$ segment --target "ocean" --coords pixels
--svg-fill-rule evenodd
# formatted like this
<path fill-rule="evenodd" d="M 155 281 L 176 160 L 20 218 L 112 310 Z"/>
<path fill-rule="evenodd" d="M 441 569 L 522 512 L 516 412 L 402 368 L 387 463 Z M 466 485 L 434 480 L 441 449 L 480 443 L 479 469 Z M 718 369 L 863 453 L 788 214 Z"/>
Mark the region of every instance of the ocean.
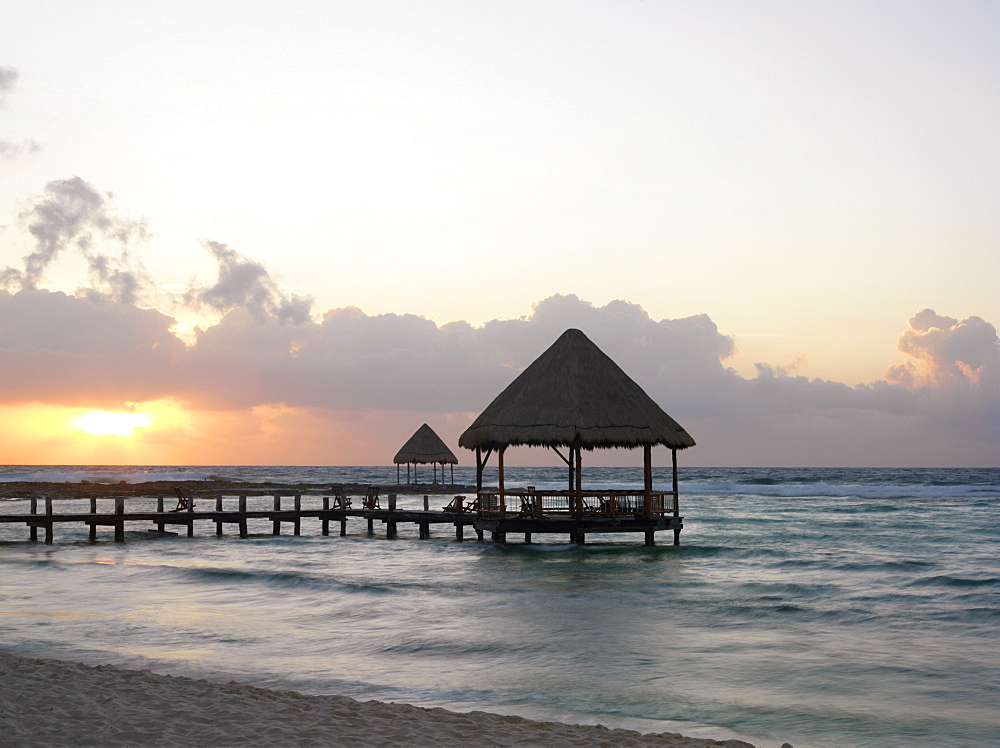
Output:
<path fill-rule="evenodd" d="M 762 745 L 829 746 L 1000 745 L 1000 469 L 681 468 L 680 503 L 685 525 L 678 548 L 661 532 L 658 547 L 644 548 L 641 536 L 588 535 L 586 547 L 570 545 L 565 536 L 539 536 L 530 544 L 456 541 L 449 525 L 433 530 L 431 540 L 419 540 L 416 528 L 401 524 L 399 538 L 367 537 L 363 520 L 351 520 L 348 537 L 321 537 L 318 522 L 303 522 L 302 535 L 271 536 L 271 523 L 250 524 L 251 538 L 215 537 L 213 525 L 202 523 L 195 538 L 158 536 L 130 525 L 124 545 L 112 542 L 109 529 L 91 543 L 83 526 L 56 526 L 56 544 L 30 543 L 24 525 L 0 525 L 0 647 L 11 654 L 98 663 L 276 688 L 614 726 L 718 738 L 739 737 Z M 219 477 L 259 481 L 396 483 L 395 467 L 8 466 L 0 468 L 0 480 L 129 480 Z M 584 468 L 585 488 L 642 486 L 641 469 Z M 507 468 L 507 486 L 563 487 L 562 468 Z M 471 468 L 455 469 L 455 482 L 475 483 Z M 656 469 L 655 486 L 670 489 L 669 470 Z M 24 510 L 26 501 L 4 501 L 0 513 Z M 400 497 L 401 507 L 422 505 L 422 496 Z M 449 498 L 431 497 L 437 509 Z"/>

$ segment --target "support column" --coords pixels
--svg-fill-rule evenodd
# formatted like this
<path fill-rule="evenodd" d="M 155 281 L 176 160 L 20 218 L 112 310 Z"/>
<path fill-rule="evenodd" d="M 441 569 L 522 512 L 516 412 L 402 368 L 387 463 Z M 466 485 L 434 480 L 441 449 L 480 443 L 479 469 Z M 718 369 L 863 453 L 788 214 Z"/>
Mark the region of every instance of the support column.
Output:
<path fill-rule="evenodd" d="M 96 523 L 91 523 L 89 530 L 89 539 L 92 541 L 96 541 L 96 531 L 97 527 Z M 95 496 L 90 499 L 90 513 L 95 516 L 97 509 L 97 500 Z M 162 496 L 158 503 L 158 511 L 162 511 Z M 162 525 L 159 526 L 162 532 Z"/>
<path fill-rule="evenodd" d="M 54 524 L 51 519 L 53 513 L 52 498 L 50 497 L 46 497 L 45 502 L 45 512 L 49 519 L 45 528 L 45 544 L 52 544 L 54 539 L 53 536 L 53 528 Z M 116 530 L 116 541 L 117 539 L 117 527 Z M 116 501 L 120 501 L 120 499 L 116 499 Z"/>
<path fill-rule="evenodd" d="M 37 526 L 32 524 L 29 529 L 29 537 L 31 541 L 37 541 L 38 537 Z M 37 498 L 33 497 L 30 500 L 30 515 L 37 515 Z"/>
<path fill-rule="evenodd" d="M 681 529 L 676 527 L 673 531 L 674 536 L 674 540 L 673 544 L 676 546 L 680 546 L 680 535 Z"/>
<path fill-rule="evenodd" d="M 276 513 L 281 510 L 281 495 L 273 495 L 273 509 Z M 272 522 L 272 535 L 280 535 L 280 527 L 281 523 L 280 519 L 274 519 Z"/>
<path fill-rule="evenodd" d="M 296 513 L 293 525 L 294 529 L 294 535 L 299 537 L 301 526 L 301 494 L 294 494 L 294 509 Z"/>
<path fill-rule="evenodd" d="M 223 499 L 220 494 L 216 499 L 215 507 L 216 511 L 221 513 L 223 510 Z M 217 519 L 216 523 L 216 536 L 220 538 L 223 534 L 223 523 Z"/>
<path fill-rule="evenodd" d="M 342 537 L 346 536 L 347 520 L 346 514 L 340 519 L 340 536 Z"/>
<path fill-rule="evenodd" d="M 582 519 L 583 513 L 582 480 L 582 448 L 578 445 L 576 448 L 576 497 L 577 505 L 576 510 L 577 518 Z"/>
<path fill-rule="evenodd" d="M 652 530 L 646 530 L 645 533 L 645 546 L 650 547 L 655 545 L 654 535 L 656 533 Z"/>
<path fill-rule="evenodd" d="M 498 448 L 498 485 L 500 508 L 499 506 L 501 519 L 505 517 L 505 508 L 504 459 L 504 455 L 506 446 Z"/>
<path fill-rule="evenodd" d="M 161 515 L 164 511 L 164 497 L 161 495 L 157 497 L 157 507 L 156 512 Z M 157 522 L 157 526 L 158 532 L 163 533 L 165 530 L 165 523 L 161 522 Z M 96 534 L 93 527 L 92 530 L 92 540 L 96 538 Z M 93 509 L 96 513 L 96 499 L 92 504 Z"/>
<path fill-rule="evenodd" d="M 240 514 L 239 523 L 239 532 L 241 538 L 248 538 L 248 529 L 246 511 L 247 497 L 242 494 L 239 498 L 238 510 Z"/>
<path fill-rule="evenodd" d="M 321 533 L 324 537 L 329 535 L 329 520 L 325 515 L 321 522 Z M 325 496 L 323 499 L 323 510 L 328 512 L 330 498 Z M 397 473 L 398 471 L 398 464 L 397 466 Z M 397 484 L 398 482 L 398 476 L 397 478 Z"/>
<path fill-rule="evenodd" d="M 464 541 L 464 526 L 460 523 L 456 523 L 455 527 L 456 529 L 456 540 L 460 542 Z"/>
<path fill-rule="evenodd" d="M 115 538 L 115 542 L 124 542 L 124 497 L 115 497 L 115 523 L 114 528 Z M 49 538 L 50 529 L 47 533 L 46 542 L 51 542 Z M 47 499 L 47 510 L 50 509 L 50 499 Z"/>
<path fill-rule="evenodd" d="M 524 543 L 527 544 L 531 544 L 532 542 L 532 533 L 528 532 L 524 533 Z"/>
<path fill-rule="evenodd" d="M 194 527 L 192 515 L 195 508 L 195 498 L 193 495 L 188 502 L 187 532 L 187 537 L 194 537 Z"/>
<path fill-rule="evenodd" d="M 644 494 L 643 501 L 644 505 L 643 516 L 648 519 L 651 515 L 652 503 L 652 498 L 651 494 L 652 488 L 651 447 L 651 444 L 645 444 L 643 448 L 644 452 Z"/>

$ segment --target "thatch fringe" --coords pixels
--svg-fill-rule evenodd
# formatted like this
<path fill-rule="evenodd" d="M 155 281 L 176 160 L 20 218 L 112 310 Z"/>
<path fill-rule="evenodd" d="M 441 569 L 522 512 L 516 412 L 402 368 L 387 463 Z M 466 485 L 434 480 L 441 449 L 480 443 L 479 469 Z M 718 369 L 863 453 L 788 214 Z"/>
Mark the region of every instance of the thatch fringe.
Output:
<path fill-rule="evenodd" d="M 694 439 L 653 401 L 624 371 L 579 330 L 569 329 L 532 363 L 493 401 L 460 437 L 459 446 L 466 448 L 496 448 L 515 445 L 554 446 L 578 445 L 585 449 L 604 448 L 625 448 L 661 444 L 673 449 L 682 449 L 696 445 Z"/>

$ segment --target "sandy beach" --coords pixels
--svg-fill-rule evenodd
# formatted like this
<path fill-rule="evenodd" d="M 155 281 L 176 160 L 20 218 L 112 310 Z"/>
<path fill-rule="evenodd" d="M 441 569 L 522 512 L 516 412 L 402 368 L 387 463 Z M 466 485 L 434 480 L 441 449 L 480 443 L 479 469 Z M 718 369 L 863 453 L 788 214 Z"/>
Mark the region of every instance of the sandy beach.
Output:
<path fill-rule="evenodd" d="M 218 684 L 196 679 L 125 670 L 108 665 L 96 666 L 0 654 L 0 745 L 12 748 L 16 746 L 305 745 L 435 745 L 642 746 L 663 745 L 683 747 L 723 746 L 727 748 L 750 748 L 750 744 L 736 740 L 719 741 L 684 737 L 675 733 L 644 734 L 628 730 L 537 721 L 482 712 L 462 713 L 329 695 L 309 696 L 290 691 L 273 691 L 233 682 Z"/>

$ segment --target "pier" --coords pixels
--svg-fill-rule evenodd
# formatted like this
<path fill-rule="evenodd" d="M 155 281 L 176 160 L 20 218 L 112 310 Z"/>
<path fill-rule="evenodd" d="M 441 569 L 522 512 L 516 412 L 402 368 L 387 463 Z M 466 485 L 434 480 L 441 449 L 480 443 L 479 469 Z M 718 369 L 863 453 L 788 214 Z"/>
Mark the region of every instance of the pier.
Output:
<path fill-rule="evenodd" d="M 30 541 L 55 542 L 56 526 L 74 524 L 87 525 L 91 542 L 108 536 L 98 528 L 110 528 L 115 542 L 125 542 L 127 523 L 148 523 L 148 533 L 194 537 L 198 526 L 220 537 L 227 533 L 249 538 L 249 521 L 262 520 L 270 524 L 270 535 L 281 535 L 283 529 L 299 536 L 308 521 L 323 536 L 330 536 L 332 526 L 339 536 L 347 536 L 349 520 L 362 520 L 368 536 L 375 535 L 376 522 L 383 525 L 385 539 L 396 539 L 400 524 L 414 525 L 420 539 L 430 539 L 432 526 L 452 526 L 454 540 L 463 541 L 468 528 L 482 541 L 488 531 L 493 542 L 506 543 L 508 534 L 522 534 L 526 544 L 537 534 L 565 534 L 572 543 L 583 544 L 588 533 L 643 533 L 646 546 L 654 544 L 654 532 L 672 530 L 676 546 L 683 524 L 675 503 L 665 509 L 662 501 L 650 511 L 641 503 L 642 493 L 610 492 L 589 492 L 583 499 L 569 492 L 518 491 L 505 494 L 487 490 L 472 499 L 457 495 L 440 509 L 431 509 L 432 496 L 423 496 L 423 509 L 397 508 L 398 494 L 387 494 L 385 509 L 380 505 L 377 489 L 359 498 L 362 508 L 352 507 L 352 497 L 276 493 L 270 496 L 226 495 L 196 496 L 181 509 L 167 510 L 164 500 L 174 503 L 174 497 L 127 497 L 156 503 L 155 509 L 126 510 L 126 497 L 75 499 L 57 499 L 61 505 L 87 503 L 87 511 L 55 511 L 54 498 L 32 498 L 19 504 L 28 506 L 28 512 L 0 514 L 0 524 L 25 524 Z M 433 501 L 444 502 L 446 497 L 435 495 Z"/>

